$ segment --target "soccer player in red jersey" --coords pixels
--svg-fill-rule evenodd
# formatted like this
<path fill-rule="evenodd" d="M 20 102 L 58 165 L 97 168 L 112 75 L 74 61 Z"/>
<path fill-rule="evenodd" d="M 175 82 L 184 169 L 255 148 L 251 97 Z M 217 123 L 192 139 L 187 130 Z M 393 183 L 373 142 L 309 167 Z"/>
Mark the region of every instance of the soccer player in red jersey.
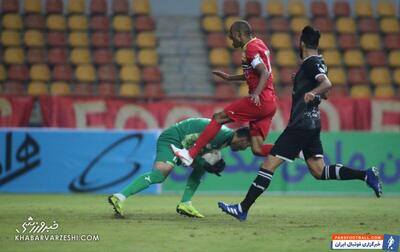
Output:
<path fill-rule="evenodd" d="M 265 138 L 267 137 L 271 122 L 276 110 L 276 97 L 273 85 L 273 81 L 272 70 L 270 60 L 270 51 L 263 41 L 253 36 L 253 33 L 250 25 L 247 21 L 241 20 L 234 22 L 230 28 L 229 37 L 232 41 L 235 48 L 242 48 L 242 66 L 244 74 L 236 75 L 230 75 L 221 71 L 213 71 L 214 74 L 227 81 L 246 81 L 249 88 L 249 96 L 240 99 L 227 106 L 223 111 L 214 114 L 212 120 L 198 138 L 194 146 L 188 150 L 184 149 L 180 149 L 173 145 L 171 147 L 174 153 L 186 166 L 190 166 L 195 158 L 204 146 L 206 146 L 217 134 L 223 124 L 231 122 L 238 122 L 240 123 L 249 122 L 251 133 L 251 145 L 253 153 L 258 156 L 267 156 L 273 145 L 264 143 Z"/>

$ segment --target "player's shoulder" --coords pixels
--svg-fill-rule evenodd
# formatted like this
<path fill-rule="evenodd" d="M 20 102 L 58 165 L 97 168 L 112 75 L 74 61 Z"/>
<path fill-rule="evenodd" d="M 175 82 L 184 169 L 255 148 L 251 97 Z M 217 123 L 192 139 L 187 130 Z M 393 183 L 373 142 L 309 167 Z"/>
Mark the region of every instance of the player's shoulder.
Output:
<path fill-rule="evenodd" d="M 177 121 L 177 125 L 196 124 L 208 124 L 210 121 L 211 120 L 207 118 L 193 117 L 194 118 L 189 118 L 182 120 L 178 122 Z"/>
<path fill-rule="evenodd" d="M 260 39 L 258 38 L 254 38 L 252 41 L 251 40 L 247 46 L 247 50 L 256 50 L 265 49 L 266 47 L 265 43 Z"/>
<path fill-rule="evenodd" d="M 206 124 L 210 123 L 211 120 L 208 118 L 197 117 L 193 118 L 187 119 L 191 121 L 189 122 L 195 123 Z"/>
<path fill-rule="evenodd" d="M 304 61 L 304 65 L 305 71 L 306 71 L 313 74 L 327 74 L 328 70 L 323 58 L 322 55 L 315 55 L 308 58 Z"/>
<path fill-rule="evenodd" d="M 254 38 L 253 40 L 249 42 L 246 46 L 245 52 L 248 54 L 256 53 L 260 51 L 264 51 L 266 47 L 264 43 L 259 39 L 258 38 Z"/>
<path fill-rule="evenodd" d="M 322 55 L 314 55 L 310 56 L 305 59 L 304 58 L 304 63 L 308 64 L 319 63 L 322 61 L 323 61 Z"/>
<path fill-rule="evenodd" d="M 325 65 L 324 60 L 322 56 L 323 55 L 314 55 L 307 58 L 303 61 L 303 63 L 305 66 L 306 67 L 312 67 L 320 65 Z"/>

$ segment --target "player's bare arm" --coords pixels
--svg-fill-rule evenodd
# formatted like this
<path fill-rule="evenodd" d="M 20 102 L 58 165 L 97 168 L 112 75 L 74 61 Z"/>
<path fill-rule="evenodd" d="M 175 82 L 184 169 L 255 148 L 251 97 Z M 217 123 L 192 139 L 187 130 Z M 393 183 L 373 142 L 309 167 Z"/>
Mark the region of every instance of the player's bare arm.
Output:
<path fill-rule="evenodd" d="M 315 88 L 309 92 L 304 95 L 304 99 L 305 103 L 307 103 L 314 100 L 314 99 L 316 95 L 320 95 L 322 97 L 324 96 L 326 99 L 327 97 L 326 93 L 331 89 L 332 85 L 330 81 L 327 76 L 323 74 L 324 75 L 319 75 L 317 78 L 318 83 L 319 81 L 319 85 Z"/>
<path fill-rule="evenodd" d="M 330 95 L 331 91 L 332 90 L 330 90 L 326 91 L 326 92 L 321 94 L 320 97 L 325 100 L 327 100 Z"/>
<path fill-rule="evenodd" d="M 218 70 L 216 70 L 212 71 L 213 74 L 223 79 L 223 80 L 230 81 L 244 81 L 246 80 L 244 74 L 232 75 L 226 73 Z"/>
<path fill-rule="evenodd" d="M 251 100 L 258 106 L 260 106 L 261 105 L 259 96 L 266 86 L 267 85 L 267 81 L 270 75 L 270 73 L 267 69 L 263 63 L 259 63 L 261 64 L 256 65 L 255 69 L 259 74 L 260 77 L 258 85 L 254 92 L 251 94 L 250 95 Z"/>

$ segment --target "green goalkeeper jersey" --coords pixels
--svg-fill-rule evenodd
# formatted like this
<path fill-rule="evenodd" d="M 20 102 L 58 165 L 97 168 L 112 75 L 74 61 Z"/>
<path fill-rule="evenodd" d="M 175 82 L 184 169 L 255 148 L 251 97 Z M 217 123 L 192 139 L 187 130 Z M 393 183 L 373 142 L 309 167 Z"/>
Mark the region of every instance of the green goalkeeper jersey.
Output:
<path fill-rule="evenodd" d="M 199 136 L 204 130 L 210 122 L 210 119 L 202 118 L 190 118 L 177 123 L 171 127 L 175 129 L 178 135 L 178 138 L 181 143 L 182 147 L 188 149 L 194 145 Z M 234 132 L 226 126 L 222 126 L 221 129 L 214 139 L 204 147 L 200 154 L 201 155 L 208 152 L 212 150 L 218 150 L 228 146 L 233 138 Z"/>
<path fill-rule="evenodd" d="M 174 144 L 176 147 L 189 149 L 193 145 L 209 123 L 211 119 L 199 118 L 190 118 L 177 123 L 162 132 L 159 137 L 157 142 L 156 161 L 165 162 L 175 166 L 177 160 L 171 149 L 170 144 Z M 194 166 L 201 167 L 205 160 L 200 156 L 213 150 L 219 150 L 230 145 L 234 134 L 234 131 L 223 125 L 221 129 L 214 139 L 203 148 L 196 159 L 195 158 Z"/>
<path fill-rule="evenodd" d="M 171 143 L 175 144 L 178 147 L 189 149 L 195 143 L 199 136 L 210 122 L 210 119 L 200 118 L 190 118 L 177 123 L 164 131 L 162 133 L 159 138 L 159 141 Z M 205 146 L 199 154 L 202 155 L 213 150 L 219 150 L 228 146 L 233 138 L 234 131 L 223 125 L 221 129 L 213 140 Z"/>

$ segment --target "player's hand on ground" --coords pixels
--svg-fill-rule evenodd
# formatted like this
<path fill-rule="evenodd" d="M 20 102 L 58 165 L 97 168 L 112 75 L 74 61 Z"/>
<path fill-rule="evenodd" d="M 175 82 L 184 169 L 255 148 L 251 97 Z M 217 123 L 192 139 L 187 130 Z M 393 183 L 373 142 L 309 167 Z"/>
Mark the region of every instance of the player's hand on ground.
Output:
<path fill-rule="evenodd" d="M 315 96 L 315 94 L 311 92 L 307 92 L 304 96 L 304 99 L 305 103 L 308 103 L 314 100 Z"/>
<path fill-rule="evenodd" d="M 213 74 L 223 79 L 228 81 L 230 79 L 230 75 L 224 72 L 217 70 L 215 70 L 211 72 L 213 73 Z"/>
<path fill-rule="evenodd" d="M 261 104 L 259 95 L 255 94 L 250 94 L 249 96 L 251 100 L 256 106 L 260 106 Z"/>

